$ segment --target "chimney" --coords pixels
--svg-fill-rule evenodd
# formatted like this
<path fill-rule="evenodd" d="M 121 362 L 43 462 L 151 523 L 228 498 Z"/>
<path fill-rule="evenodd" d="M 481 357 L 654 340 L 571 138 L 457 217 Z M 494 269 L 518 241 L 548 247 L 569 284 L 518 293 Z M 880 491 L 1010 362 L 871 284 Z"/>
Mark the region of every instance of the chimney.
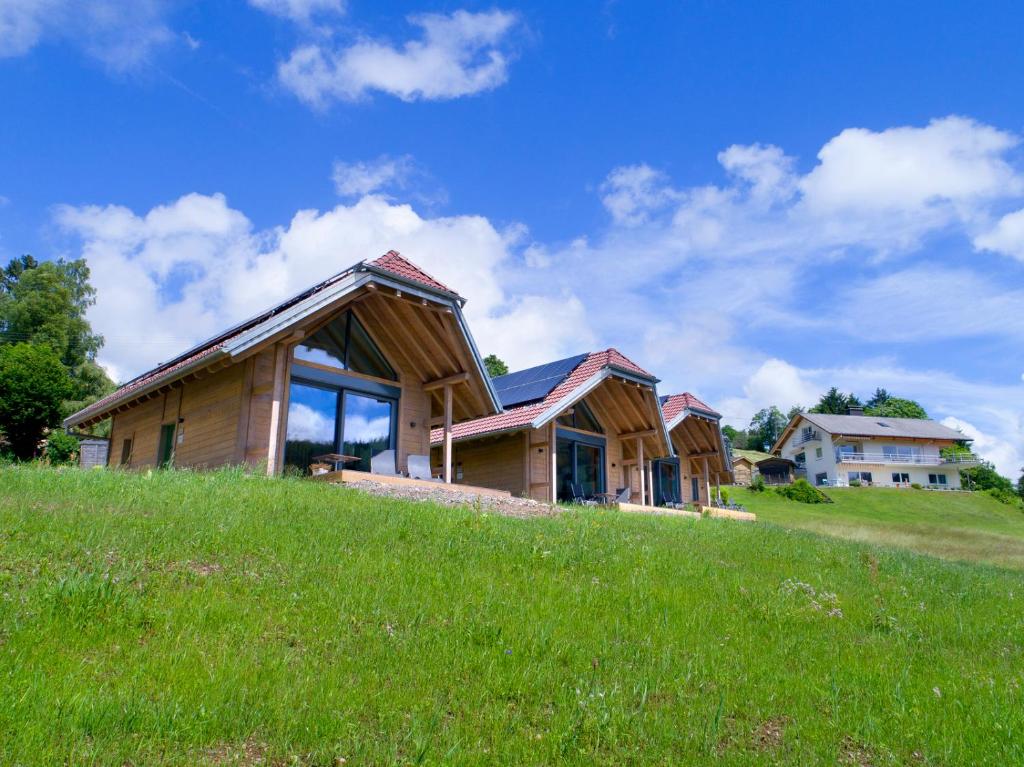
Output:
<path fill-rule="evenodd" d="M 864 416 L 864 408 L 861 406 L 848 406 L 847 411 L 847 415 L 860 416 Z"/>

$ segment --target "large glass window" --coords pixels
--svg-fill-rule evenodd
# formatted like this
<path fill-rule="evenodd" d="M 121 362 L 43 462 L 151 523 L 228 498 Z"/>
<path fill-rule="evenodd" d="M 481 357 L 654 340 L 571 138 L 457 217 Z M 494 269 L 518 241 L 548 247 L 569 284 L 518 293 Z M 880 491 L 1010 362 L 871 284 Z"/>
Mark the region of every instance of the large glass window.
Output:
<path fill-rule="evenodd" d="M 335 453 L 357 457 L 358 461 L 345 464 L 345 468 L 361 471 L 370 471 L 372 457 L 385 450 L 394 448 L 396 427 L 397 399 L 326 383 L 293 378 L 291 383 L 284 459 L 286 464 L 304 473 L 308 471 L 314 456 Z"/>
<path fill-rule="evenodd" d="M 886 459 L 901 462 L 910 462 L 921 453 L 920 448 L 915 446 L 903 445 L 888 445 L 883 447 L 883 454 Z"/>
<path fill-rule="evenodd" d="M 352 310 L 348 310 L 297 345 L 295 355 L 297 360 L 348 370 L 389 380 L 397 380 L 397 375 Z"/>
<path fill-rule="evenodd" d="M 586 431 L 597 433 L 604 433 L 603 429 L 590 408 L 582 400 L 573 406 L 572 412 L 566 414 L 558 417 L 557 422 L 561 425 Z"/>
<path fill-rule="evenodd" d="M 348 464 L 346 468 L 363 471 L 369 471 L 371 457 L 390 448 L 394 405 L 391 400 L 345 390 L 344 394 L 342 454 L 359 457 L 359 463 Z"/>
<path fill-rule="evenodd" d="M 556 456 L 557 466 L 557 495 L 559 500 L 568 501 L 574 499 L 573 484 L 586 498 L 605 491 L 604 482 L 604 446 L 559 436 L 557 440 Z"/>
<path fill-rule="evenodd" d="M 290 387 L 288 415 L 285 450 L 285 463 L 305 472 L 311 464 L 313 456 L 336 452 L 337 421 L 339 389 L 311 385 L 293 380 Z"/>

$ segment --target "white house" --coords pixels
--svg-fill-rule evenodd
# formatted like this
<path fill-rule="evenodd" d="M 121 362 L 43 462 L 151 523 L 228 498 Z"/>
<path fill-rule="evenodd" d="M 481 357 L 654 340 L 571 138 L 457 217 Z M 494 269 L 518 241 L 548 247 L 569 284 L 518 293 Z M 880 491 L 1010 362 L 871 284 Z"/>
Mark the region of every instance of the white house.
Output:
<path fill-rule="evenodd" d="M 915 484 L 937 489 L 960 489 L 960 468 L 978 464 L 979 458 L 972 454 L 942 456 L 942 449 L 968 440 L 963 434 L 932 420 L 867 416 L 860 414 L 843 415 L 800 413 L 791 420 L 774 446 L 772 452 L 796 462 L 798 475 L 817 485 L 846 486 L 855 481 L 866 485 L 903 487 Z"/>

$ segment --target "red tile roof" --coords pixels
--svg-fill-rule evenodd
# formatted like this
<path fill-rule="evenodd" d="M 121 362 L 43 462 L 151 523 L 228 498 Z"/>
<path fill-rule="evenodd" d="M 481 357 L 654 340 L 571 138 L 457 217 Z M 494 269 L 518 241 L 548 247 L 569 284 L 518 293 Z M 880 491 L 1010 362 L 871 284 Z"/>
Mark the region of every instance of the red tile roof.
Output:
<path fill-rule="evenodd" d="M 367 264 L 392 273 L 406 279 L 423 284 L 433 289 L 439 290 L 454 294 L 455 292 L 400 255 L 397 251 L 392 250 L 372 261 L 367 262 Z"/>
<path fill-rule="evenodd" d="M 591 353 L 575 368 L 541 401 L 508 409 L 501 413 L 453 425 L 452 436 L 454 440 L 459 440 L 507 431 L 517 430 L 526 427 L 540 415 L 560 401 L 604 368 L 614 367 L 655 380 L 655 377 L 634 363 L 615 349 L 609 349 L 604 351 Z M 439 444 L 443 438 L 443 429 L 432 429 L 431 434 L 431 444 Z"/>
<path fill-rule="evenodd" d="M 663 415 L 666 423 L 670 423 L 675 418 L 685 409 L 698 409 L 714 415 L 720 417 L 720 414 L 708 405 L 690 393 L 685 392 L 681 394 L 671 395 L 665 398 L 662 405 Z"/>

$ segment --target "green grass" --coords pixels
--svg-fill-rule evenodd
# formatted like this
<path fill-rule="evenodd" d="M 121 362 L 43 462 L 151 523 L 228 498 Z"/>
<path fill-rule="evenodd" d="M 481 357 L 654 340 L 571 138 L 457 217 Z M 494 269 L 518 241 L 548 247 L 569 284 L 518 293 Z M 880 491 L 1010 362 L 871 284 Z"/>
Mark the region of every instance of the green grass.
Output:
<path fill-rule="evenodd" d="M 830 488 L 825 491 L 835 503 L 811 505 L 789 501 L 771 492 L 757 493 L 741 488 L 729 488 L 730 497 L 758 515 L 759 520 L 859 541 L 904 548 L 953 560 L 989 563 L 1024 570 L 1024 513 L 1020 508 L 1001 503 L 984 493 L 946 492 L 906 489 L 868 488 Z"/>
<path fill-rule="evenodd" d="M 375 498 L 313 482 L 251 478 L 232 473 L 135 475 L 26 468 L 0 470 L 0 759 L 6 764 L 45 765 L 344 764 L 642 764 L 1024 764 L 1024 576 L 1017 572 L 951 562 L 764 525 L 581 511 L 550 518 L 520 520 Z"/>

